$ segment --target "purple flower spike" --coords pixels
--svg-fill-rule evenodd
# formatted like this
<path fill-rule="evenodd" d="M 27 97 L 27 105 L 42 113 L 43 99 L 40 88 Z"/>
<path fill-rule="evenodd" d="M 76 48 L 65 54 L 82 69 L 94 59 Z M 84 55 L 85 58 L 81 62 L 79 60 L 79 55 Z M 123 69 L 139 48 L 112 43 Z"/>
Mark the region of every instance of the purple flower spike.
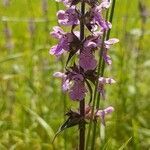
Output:
<path fill-rule="evenodd" d="M 83 81 L 77 80 L 77 82 L 76 80 L 70 90 L 69 94 L 71 99 L 74 100 L 79 100 L 80 101 L 84 99 L 85 95 L 85 94 L 87 91 L 86 87 L 85 86 Z"/>
<path fill-rule="evenodd" d="M 106 11 L 110 6 L 112 0 L 55 0 L 58 2 L 62 2 L 67 8 L 67 10 L 60 10 L 57 12 L 58 22 L 61 25 L 66 26 L 70 26 L 70 32 L 64 32 L 62 28 L 58 26 L 54 27 L 51 35 L 58 41 L 56 46 L 51 47 L 49 53 L 56 56 L 60 58 L 63 53 L 67 53 L 64 58 L 66 63 L 65 62 L 64 67 L 65 73 L 57 72 L 52 76 L 62 79 L 62 88 L 63 92 L 67 92 L 71 100 L 78 101 L 81 107 L 83 103 L 83 108 L 80 107 L 79 111 L 75 112 L 71 110 L 66 114 L 68 117 L 67 121 L 61 126 L 62 131 L 66 129 L 75 125 L 80 125 L 81 121 L 85 122 L 88 120 L 95 121 L 99 118 L 104 126 L 105 124 L 105 119 L 106 115 L 111 113 L 115 110 L 111 106 L 104 109 L 99 109 L 98 110 L 98 105 L 90 106 L 93 100 L 93 88 L 95 87 L 100 96 L 105 100 L 105 86 L 108 84 L 113 84 L 117 82 L 112 78 L 98 77 L 105 68 L 101 66 L 101 62 L 97 67 L 97 58 L 96 54 L 100 54 L 97 56 L 102 60 L 102 64 L 106 63 L 111 66 L 112 62 L 111 58 L 109 55 L 109 50 L 112 45 L 116 44 L 119 40 L 115 38 L 107 39 L 106 42 L 103 38 L 103 35 L 112 28 L 112 24 L 105 19 L 104 15 Z M 86 104 L 87 101 L 85 100 L 87 92 L 89 92 L 90 99 L 88 107 Z M 110 13 L 112 14 L 114 10 L 114 2 Z M 82 110 L 83 112 L 85 107 L 85 115 L 82 115 Z M 90 31 L 86 33 L 86 27 Z M 96 106 L 97 108 L 95 111 L 94 108 Z M 76 31 L 77 28 L 80 31 Z M 80 140 L 82 137 L 80 135 Z"/>
<path fill-rule="evenodd" d="M 58 20 L 59 24 L 67 26 L 70 25 L 78 25 L 79 23 L 79 18 L 78 20 L 79 17 L 77 12 L 75 8 L 75 6 L 73 6 L 68 9 L 69 10 L 64 11 L 62 10 L 58 11 L 57 16 L 58 16 Z"/>

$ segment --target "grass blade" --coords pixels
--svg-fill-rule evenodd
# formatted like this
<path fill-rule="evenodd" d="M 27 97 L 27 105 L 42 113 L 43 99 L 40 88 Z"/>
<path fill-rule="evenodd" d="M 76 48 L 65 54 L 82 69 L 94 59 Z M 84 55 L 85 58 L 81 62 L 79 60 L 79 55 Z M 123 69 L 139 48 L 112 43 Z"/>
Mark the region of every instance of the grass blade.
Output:
<path fill-rule="evenodd" d="M 117 150 L 124 150 L 125 148 L 131 140 L 133 138 L 131 137 Z"/>
<path fill-rule="evenodd" d="M 50 139 L 52 143 L 52 140 L 54 136 L 54 132 L 52 128 L 48 125 L 48 123 L 35 112 L 29 108 L 28 108 L 24 106 L 25 111 L 27 112 L 34 117 L 41 126 L 46 132 L 50 138 Z"/>

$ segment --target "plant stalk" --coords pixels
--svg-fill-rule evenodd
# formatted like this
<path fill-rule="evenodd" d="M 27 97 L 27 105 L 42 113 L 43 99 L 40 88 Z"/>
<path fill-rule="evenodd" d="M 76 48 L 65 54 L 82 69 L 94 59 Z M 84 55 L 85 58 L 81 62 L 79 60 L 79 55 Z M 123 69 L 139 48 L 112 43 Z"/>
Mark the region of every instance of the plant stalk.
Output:
<path fill-rule="evenodd" d="M 94 94 L 92 108 L 91 116 L 93 116 L 95 107 L 97 93 L 98 81 L 98 77 L 95 85 Z M 89 125 L 87 136 L 86 143 L 86 150 L 88 149 L 88 145 L 90 140 L 90 136 L 92 127 L 93 118 L 91 118 Z M 101 65 L 102 62 L 101 51 L 100 54 L 98 65 L 98 73 L 97 73 L 99 77 Z M 106 32 L 104 32 L 102 41 L 103 41 L 104 41 L 106 34 Z M 102 49 L 103 45 L 102 43 L 101 50 Z M 101 42 L 103 43 L 105 42 L 103 42 Z"/>
<path fill-rule="evenodd" d="M 79 150 L 84 150 L 85 148 L 85 122 L 83 121 L 81 121 L 79 125 Z M 85 3 L 86 2 L 82 1 L 81 6 L 81 13 L 82 17 L 81 15 L 80 26 L 80 40 L 82 41 L 84 38 L 84 26 L 83 17 L 85 13 Z M 85 115 L 85 100 L 84 98 L 81 102 L 80 100 L 80 114 L 82 117 L 83 119 Z"/>
<path fill-rule="evenodd" d="M 98 70 L 101 70 L 97 73 L 100 73 L 97 75 L 100 75 L 102 77 L 104 74 L 105 66 L 105 62 L 103 58 L 102 57 L 104 44 L 105 36 L 106 36 L 106 40 L 108 40 L 110 36 L 110 33 L 111 29 L 109 29 L 106 35 L 105 32 L 104 33 L 103 38 L 102 45 L 100 53 L 100 62 L 99 66 L 100 65 Z M 97 122 L 94 122 L 93 133 L 92 141 L 91 146 L 91 150 L 94 150 L 95 143 L 96 133 L 96 128 Z M 113 0 L 112 6 L 110 14 L 109 22 L 112 23 L 114 12 L 115 4 L 115 0 Z M 97 97 L 96 104 L 96 109 L 98 109 L 100 104 L 100 99 L 101 97 L 99 92 Z M 107 12 L 106 19 L 108 16 L 108 10 Z"/>
<path fill-rule="evenodd" d="M 103 62 L 103 58 L 102 58 L 104 43 L 106 35 L 106 32 L 104 32 L 103 37 L 102 44 L 100 52 L 99 62 L 98 71 L 98 77 L 101 76 L 101 68 L 102 70 L 101 65 Z M 96 121 L 94 122 L 93 133 L 91 146 L 91 150 L 94 150 L 96 133 L 96 123 L 97 125 Z M 99 107 L 99 103 L 100 102 L 96 101 L 96 96 L 98 100 L 99 96 L 100 98 L 99 92 L 97 97 L 97 93 L 96 95 L 94 101 L 93 99 L 94 105 L 93 103 L 93 108 L 92 113 L 93 111 L 92 115 L 93 115 L 95 107 L 95 102 L 96 104 L 96 109 L 100 108 Z M 95 89 L 96 94 L 97 92 L 98 80 L 97 78 L 97 83 Z"/>

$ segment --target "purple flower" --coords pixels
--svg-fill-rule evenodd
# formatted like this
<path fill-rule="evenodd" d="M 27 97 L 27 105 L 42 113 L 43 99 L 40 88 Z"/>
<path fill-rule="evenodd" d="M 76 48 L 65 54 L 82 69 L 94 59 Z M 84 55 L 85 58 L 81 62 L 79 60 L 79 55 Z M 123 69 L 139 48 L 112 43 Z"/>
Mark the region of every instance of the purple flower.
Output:
<path fill-rule="evenodd" d="M 103 54 L 103 58 L 106 64 L 111 65 L 112 63 L 111 57 L 108 55 L 108 50 L 105 48 L 104 47 Z"/>
<path fill-rule="evenodd" d="M 50 33 L 54 38 L 59 39 L 60 39 L 66 34 L 60 27 L 57 26 L 53 27 L 53 30 L 55 30 Z"/>
<path fill-rule="evenodd" d="M 58 11 L 57 15 L 58 17 L 58 22 L 62 25 L 67 25 L 65 26 L 72 25 L 78 25 L 79 23 L 79 18 L 78 20 L 79 16 L 75 7 L 76 6 L 73 6 L 68 9 L 69 10 L 64 11 L 62 10 Z"/>
<path fill-rule="evenodd" d="M 95 117 L 100 117 L 103 125 L 105 125 L 105 116 L 108 114 L 112 113 L 114 110 L 115 109 L 111 106 L 108 107 L 103 110 L 98 110 L 95 115 L 97 116 Z"/>
<path fill-rule="evenodd" d="M 90 49 L 94 49 L 98 47 L 100 43 L 99 42 L 98 37 L 94 36 L 96 37 L 92 36 L 89 36 L 89 38 L 88 36 L 84 42 L 83 46 L 86 50 L 86 48 Z"/>
<path fill-rule="evenodd" d="M 98 110 L 94 111 L 94 115 L 92 117 L 92 107 L 90 105 L 86 105 L 85 108 L 85 118 L 88 120 L 92 119 L 93 120 L 100 118 L 103 125 L 105 125 L 105 116 L 112 113 L 114 110 L 115 109 L 111 106 L 110 106 L 106 108 L 101 110 L 102 109 L 96 109 Z"/>
<path fill-rule="evenodd" d="M 96 68 L 97 62 L 94 55 L 94 51 L 99 47 L 101 46 L 101 40 L 99 35 L 97 36 L 91 36 L 87 37 L 83 44 L 83 49 L 82 49 L 80 54 L 79 57 L 79 64 L 85 71 L 90 70 L 94 70 Z"/>
<path fill-rule="evenodd" d="M 107 78 L 101 77 L 99 79 L 99 83 L 102 84 L 113 84 L 117 82 L 113 79 L 111 78 Z"/>
<path fill-rule="evenodd" d="M 83 49 L 83 50 L 79 56 L 79 64 L 85 71 L 90 70 L 94 70 L 96 68 L 97 62 L 94 55 L 92 53 L 91 49 Z"/>
<path fill-rule="evenodd" d="M 68 91 L 70 89 L 71 85 L 70 81 L 68 80 L 70 79 L 64 79 L 62 87 L 63 92 L 64 91 Z"/>
<path fill-rule="evenodd" d="M 103 9 L 108 9 L 109 8 L 111 4 L 111 0 L 102 0 L 101 5 L 100 3 L 100 8 Z"/>
<path fill-rule="evenodd" d="M 100 76 L 98 86 L 98 90 L 100 93 L 103 99 L 105 99 L 105 91 L 104 86 L 107 84 L 113 84 L 117 82 L 113 79 L 111 78 L 107 78 L 101 77 Z"/>
<path fill-rule="evenodd" d="M 50 48 L 52 49 L 48 52 L 51 54 L 52 55 L 58 56 L 58 57 L 64 53 L 64 50 L 62 46 L 58 44 L 59 45 L 56 45 Z"/>
<path fill-rule="evenodd" d="M 79 100 L 79 101 L 84 99 L 84 98 L 86 94 L 87 90 L 85 86 L 85 83 L 83 75 L 80 73 L 80 69 L 76 66 L 73 68 L 72 69 L 72 70 L 67 73 L 67 80 L 68 78 L 71 83 L 72 81 L 72 85 L 69 91 L 70 98 L 73 100 Z"/>
<path fill-rule="evenodd" d="M 66 78 L 66 74 L 61 72 L 56 72 L 52 75 L 55 77 L 65 79 Z"/>
<path fill-rule="evenodd" d="M 87 90 L 83 81 L 77 80 L 75 80 L 73 85 L 70 90 L 69 94 L 71 99 L 74 100 L 79 100 L 80 101 L 84 99 L 85 98 L 85 94 L 87 91 Z"/>
<path fill-rule="evenodd" d="M 119 42 L 119 40 L 115 38 L 111 38 L 113 39 L 110 39 L 104 42 L 105 44 L 106 49 L 110 49 L 110 46 L 115 44 Z"/>
<path fill-rule="evenodd" d="M 59 56 L 65 52 L 63 51 L 68 51 L 70 50 L 70 46 L 69 48 L 71 42 L 73 41 L 74 35 L 71 33 L 65 33 L 61 28 L 56 26 L 55 28 L 54 26 L 53 30 L 55 31 L 51 32 L 51 34 L 53 37 L 58 39 L 59 41 L 59 43 L 51 48 L 49 53 L 52 55 Z"/>
<path fill-rule="evenodd" d="M 59 72 L 54 73 L 53 75 L 54 77 L 61 78 L 63 82 L 62 83 L 62 87 L 63 91 L 69 91 L 70 98 L 73 100 L 83 100 L 86 94 L 87 90 L 85 86 L 84 78 L 82 74 L 80 74 L 78 68 L 75 68 L 78 70 L 74 70 L 66 72 L 66 74 Z"/>
<path fill-rule="evenodd" d="M 62 80 L 62 89 L 64 92 L 69 90 L 70 88 L 70 83 L 68 78 L 67 80 L 67 75 L 64 73 L 58 72 L 56 72 L 52 75 L 55 77 L 63 79 Z"/>
<path fill-rule="evenodd" d="M 91 11 L 90 15 L 91 19 L 90 18 L 91 22 L 91 23 L 96 24 L 102 28 L 102 32 L 103 31 L 110 29 L 112 26 L 110 22 L 109 22 L 104 19 L 103 18 L 101 14 L 102 8 L 101 4 L 100 6 L 96 6 L 91 9 Z"/>
<path fill-rule="evenodd" d="M 104 47 L 103 54 L 103 58 L 108 65 L 111 65 L 112 63 L 111 57 L 108 55 L 108 48 L 109 50 L 111 46 L 119 42 L 119 40 L 115 38 L 111 38 L 113 39 L 110 39 L 104 42 Z"/>

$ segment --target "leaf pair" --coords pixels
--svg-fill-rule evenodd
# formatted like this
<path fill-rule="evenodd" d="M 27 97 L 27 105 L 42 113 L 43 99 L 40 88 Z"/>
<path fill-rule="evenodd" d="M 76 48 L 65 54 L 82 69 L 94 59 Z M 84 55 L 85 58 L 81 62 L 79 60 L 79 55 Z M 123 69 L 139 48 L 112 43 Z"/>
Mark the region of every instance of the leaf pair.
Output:
<path fill-rule="evenodd" d="M 54 143 L 55 138 L 63 131 L 68 128 L 75 126 L 81 123 L 82 122 L 86 123 L 85 122 L 84 120 L 78 112 L 75 112 L 71 110 L 68 110 L 70 111 L 65 114 L 69 117 L 68 118 L 60 127 L 54 137 L 53 141 Z"/>

